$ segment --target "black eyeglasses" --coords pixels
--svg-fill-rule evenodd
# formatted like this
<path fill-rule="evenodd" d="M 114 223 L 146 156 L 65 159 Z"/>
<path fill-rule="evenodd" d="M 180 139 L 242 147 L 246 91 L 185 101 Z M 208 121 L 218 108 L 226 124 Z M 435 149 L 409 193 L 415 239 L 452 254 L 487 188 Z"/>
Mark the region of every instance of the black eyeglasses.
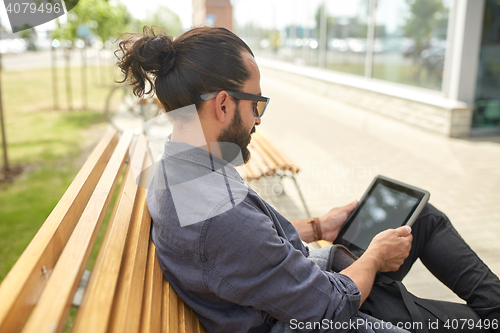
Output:
<path fill-rule="evenodd" d="M 265 110 L 271 98 L 264 97 L 260 95 L 251 94 L 242 92 L 232 91 L 226 91 L 229 95 L 239 100 L 248 100 L 257 102 L 253 107 L 253 112 L 255 117 L 259 118 L 263 116 Z M 204 101 L 209 100 L 216 97 L 220 91 L 215 92 L 205 93 L 200 96 Z"/>

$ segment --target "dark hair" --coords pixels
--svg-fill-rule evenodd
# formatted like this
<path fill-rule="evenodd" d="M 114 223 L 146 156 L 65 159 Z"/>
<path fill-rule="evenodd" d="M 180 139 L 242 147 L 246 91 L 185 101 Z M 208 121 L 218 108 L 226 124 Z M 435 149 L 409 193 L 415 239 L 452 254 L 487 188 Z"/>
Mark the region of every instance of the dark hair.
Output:
<path fill-rule="evenodd" d="M 118 65 L 125 76 L 123 80 L 117 82 L 125 82 L 128 78 L 134 86 L 134 94 L 141 97 L 145 94 L 151 93 L 153 89 L 167 112 L 186 106 L 195 104 L 198 109 L 202 102 L 200 94 L 221 90 L 240 90 L 244 83 L 250 76 L 249 72 L 242 57 L 242 51 L 246 51 L 253 55 L 249 47 L 237 36 L 227 29 L 218 27 L 201 27 L 192 29 L 173 39 L 163 32 L 157 33 L 151 28 L 145 26 L 142 34 L 130 34 L 128 38 L 119 43 L 120 49 L 114 53 L 118 58 Z"/>

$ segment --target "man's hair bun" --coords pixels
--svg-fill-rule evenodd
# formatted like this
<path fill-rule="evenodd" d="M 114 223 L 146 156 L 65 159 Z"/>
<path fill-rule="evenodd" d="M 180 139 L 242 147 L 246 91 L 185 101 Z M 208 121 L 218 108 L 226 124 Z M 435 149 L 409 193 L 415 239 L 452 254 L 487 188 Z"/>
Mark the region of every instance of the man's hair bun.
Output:
<path fill-rule="evenodd" d="M 118 64 L 126 78 L 131 76 L 131 83 L 135 85 L 134 92 L 138 97 L 150 93 L 154 88 L 154 80 L 160 76 L 166 75 L 171 71 L 175 64 L 176 53 L 173 44 L 172 38 L 163 32 L 156 34 L 153 28 L 145 26 L 143 32 L 140 36 L 133 34 L 127 39 L 119 43 L 120 49 L 116 52 L 123 52 L 123 57 L 119 60 Z M 146 89 L 146 82 L 150 84 Z"/>
<path fill-rule="evenodd" d="M 174 66 L 176 53 L 172 43 L 172 39 L 166 35 L 160 35 L 156 36 L 147 36 L 143 37 L 143 43 L 141 47 L 137 49 L 137 57 L 143 59 L 143 68 L 145 71 L 155 75 L 166 75 L 172 68 Z"/>

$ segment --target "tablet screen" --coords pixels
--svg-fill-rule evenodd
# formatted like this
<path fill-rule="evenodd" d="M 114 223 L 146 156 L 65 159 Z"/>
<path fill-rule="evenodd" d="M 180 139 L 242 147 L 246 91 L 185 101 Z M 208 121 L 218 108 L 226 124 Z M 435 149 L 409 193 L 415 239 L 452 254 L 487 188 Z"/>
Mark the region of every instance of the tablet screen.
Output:
<path fill-rule="evenodd" d="M 374 185 L 363 199 L 358 208 L 351 217 L 340 235 L 344 244 L 354 245 L 363 251 L 367 248 L 374 236 L 382 231 L 391 228 L 396 228 L 406 224 L 412 216 L 424 196 L 424 194 L 381 179 L 378 179 Z"/>

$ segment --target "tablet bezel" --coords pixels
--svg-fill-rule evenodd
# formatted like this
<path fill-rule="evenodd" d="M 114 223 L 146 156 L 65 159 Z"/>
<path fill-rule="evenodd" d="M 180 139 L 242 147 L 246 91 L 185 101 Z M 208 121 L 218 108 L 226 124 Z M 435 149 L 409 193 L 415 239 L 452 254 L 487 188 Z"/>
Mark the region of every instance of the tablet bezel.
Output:
<path fill-rule="evenodd" d="M 344 245 L 355 254 L 359 256 L 367 250 L 359 247 L 344 239 L 343 236 L 347 231 L 357 215 L 372 192 L 379 183 L 386 186 L 411 195 L 418 198 L 419 201 L 400 226 L 405 225 L 412 226 L 415 221 L 418 217 L 420 213 L 427 203 L 430 197 L 430 193 L 427 191 L 405 183 L 381 175 L 377 175 L 374 179 L 360 200 L 357 206 L 347 218 L 342 226 L 334 243 Z"/>

